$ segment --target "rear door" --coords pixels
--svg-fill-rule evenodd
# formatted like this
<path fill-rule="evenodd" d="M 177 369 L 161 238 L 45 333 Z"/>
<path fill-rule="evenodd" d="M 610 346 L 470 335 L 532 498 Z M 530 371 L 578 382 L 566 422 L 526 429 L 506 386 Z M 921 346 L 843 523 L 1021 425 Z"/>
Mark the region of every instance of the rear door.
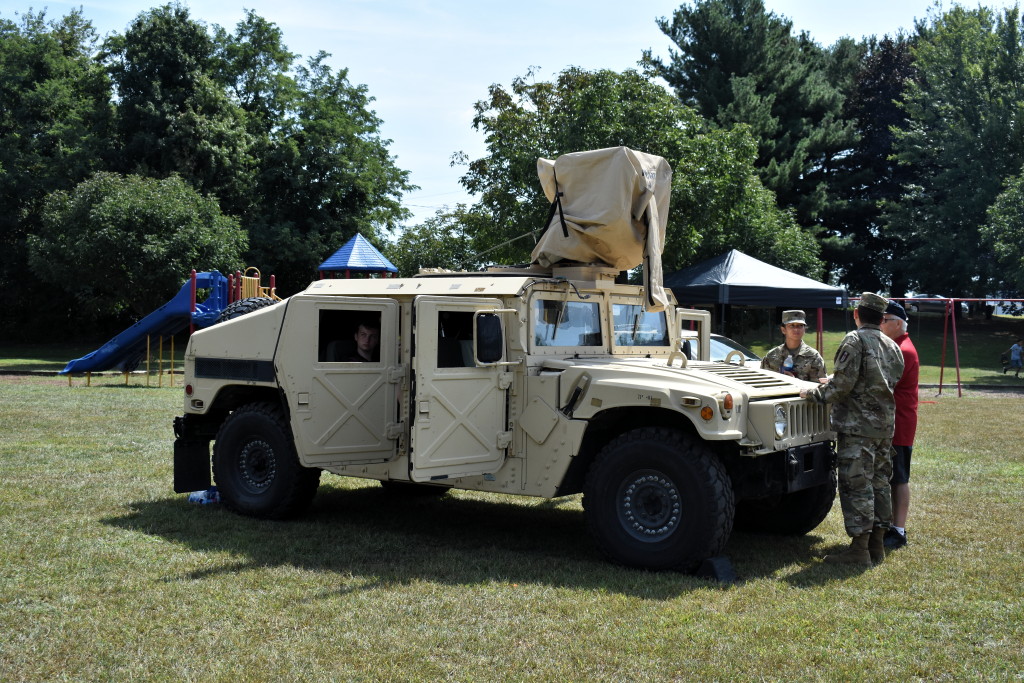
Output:
<path fill-rule="evenodd" d="M 414 366 L 415 390 L 413 408 L 411 478 L 419 482 L 495 473 L 502 465 L 512 437 L 507 425 L 507 392 L 512 376 L 502 365 L 476 367 L 474 361 L 474 315 L 476 311 L 501 309 L 501 303 L 498 299 L 420 296 L 415 299 L 415 351 Z"/>
<path fill-rule="evenodd" d="M 279 374 L 285 384 L 293 431 L 303 464 L 322 467 L 341 464 L 385 462 L 395 457 L 401 428 L 398 412 L 398 390 L 405 370 L 399 363 L 399 307 L 396 301 L 385 299 L 301 295 L 291 299 L 279 347 Z M 369 361 L 359 360 L 355 339 L 361 327 L 369 328 L 378 325 L 380 343 Z"/>

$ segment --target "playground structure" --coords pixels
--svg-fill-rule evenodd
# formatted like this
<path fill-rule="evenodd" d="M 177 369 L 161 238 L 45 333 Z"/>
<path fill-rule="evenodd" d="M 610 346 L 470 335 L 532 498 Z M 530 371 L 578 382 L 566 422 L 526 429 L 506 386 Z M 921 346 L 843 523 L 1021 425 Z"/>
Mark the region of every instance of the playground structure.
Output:
<path fill-rule="evenodd" d="M 960 370 L 959 345 L 957 333 L 957 317 L 956 312 L 961 303 L 976 303 L 983 307 L 1006 302 L 1017 303 L 1024 302 L 1020 299 L 999 299 L 990 297 L 984 298 L 956 298 L 892 297 L 893 301 L 899 302 L 905 307 L 917 302 L 931 302 L 943 305 L 943 336 L 939 366 L 940 371 L 937 395 L 941 395 L 944 387 L 944 379 L 947 362 L 947 349 L 952 343 L 953 360 L 951 369 L 955 369 L 957 397 L 963 397 L 963 391 Z M 855 306 L 860 298 L 854 298 L 850 300 Z"/>
<path fill-rule="evenodd" d="M 221 313 L 229 304 L 244 298 L 262 297 L 280 300 L 276 293 L 275 277 L 271 274 L 268 287 L 263 286 L 260 271 L 253 266 L 226 276 L 217 271 L 198 272 L 193 270 L 176 294 L 167 302 L 92 352 L 80 358 L 69 361 L 60 374 L 69 376 L 69 386 L 73 375 L 85 375 L 87 384 L 91 384 L 91 373 L 116 370 L 124 374 L 126 385 L 129 376 L 145 359 L 147 384 L 151 375 L 153 347 L 158 348 L 158 384 L 162 386 L 164 371 L 164 338 L 168 336 L 170 353 L 167 372 L 173 386 L 174 358 L 174 335 L 187 329 L 191 332 L 215 324 Z M 201 302 L 196 299 L 201 289 L 207 291 L 207 297 Z"/>

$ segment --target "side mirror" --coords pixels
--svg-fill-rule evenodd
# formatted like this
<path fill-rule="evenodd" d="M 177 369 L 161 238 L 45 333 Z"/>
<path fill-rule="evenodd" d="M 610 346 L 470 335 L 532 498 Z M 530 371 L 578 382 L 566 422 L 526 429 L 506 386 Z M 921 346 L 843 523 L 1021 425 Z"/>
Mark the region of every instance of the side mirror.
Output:
<path fill-rule="evenodd" d="M 501 323 L 499 315 L 492 313 L 478 313 L 476 317 L 475 339 L 476 347 L 476 360 L 482 364 L 492 364 L 500 362 L 504 351 L 504 341 Z"/>

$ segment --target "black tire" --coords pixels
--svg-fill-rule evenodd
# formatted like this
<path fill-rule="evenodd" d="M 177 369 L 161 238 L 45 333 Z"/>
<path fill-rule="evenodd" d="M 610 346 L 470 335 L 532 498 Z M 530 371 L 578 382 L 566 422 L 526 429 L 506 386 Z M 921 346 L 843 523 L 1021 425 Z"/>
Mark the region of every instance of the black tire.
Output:
<path fill-rule="evenodd" d="M 613 561 L 628 566 L 658 570 L 669 569 L 692 571 L 705 559 L 720 554 L 728 539 L 733 525 L 734 496 L 730 480 L 721 462 L 700 441 L 669 428 L 639 428 L 622 434 L 603 448 L 589 469 L 584 487 L 583 505 L 588 526 L 600 550 Z"/>
<path fill-rule="evenodd" d="M 270 403 L 255 403 L 242 406 L 229 415 L 219 429 L 214 446 L 213 465 L 214 478 L 225 506 L 244 515 L 270 519 L 281 519 L 297 515 L 309 506 L 318 488 L 321 470 L 303 467 L 298 460 L 289 426 L 281 408 Z"/>
<path fill-rule="evenodd" d="M 233 302 L 224 308 L 214 323 L 215 324 L 243 316 L 256 310 L 276 304 L 277 300 L 265 297 L 251 297 Z"/>
<path fill-rule="evenodd" d="M 828 483 L 793 493 L 757 499 L 742 500 L 737 504 L 735 528 L 747 532 L 797 536 L 806 534 L 816 528 L 823 522 L 833 507 L 837 489 L 837 474 L 834 468 Z"/>
<path fill-rule="evenodd" d="M 386 480 L 380 482 L 384 490 L 390 495 L 412 498 L 440 498 L 447 494 L 451 487 L 426 484 L 414 482 Z"/>

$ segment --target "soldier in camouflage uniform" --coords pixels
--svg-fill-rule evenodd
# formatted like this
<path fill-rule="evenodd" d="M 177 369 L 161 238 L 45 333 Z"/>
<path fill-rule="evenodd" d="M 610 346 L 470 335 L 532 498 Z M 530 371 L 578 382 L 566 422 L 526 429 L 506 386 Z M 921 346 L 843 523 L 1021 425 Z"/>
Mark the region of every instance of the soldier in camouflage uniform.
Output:
<path fill-rule="evenodd" d="M 769 351 L 762 360 L 761 368 L 789 375 L 807 381 L 816 382 L 826 377 L 824 361 L 818 351 L 803 342 L 806 325 L 804 310 L 788 310 L 783 312 L 781 330 L 786 342 Z M 792 369 L 786 369 L 787 356 L 792 358 Z"/>
<path fill-rule="evenodd" d="M 884 535 L 892 521 L 892 509 L 889 482 L 892 470 L 891 447 L 895 421 L 895 402 L 893 390 L 903 371 L 904 361 L 898 346 L 880 330 L 879 324 L 888 303 L 886 299 L 873 293 L 864 292 L 853 315 L 858 328 L 847 334 L 836 352 L 833 377 L 827 384 L 801 391 L 801 396 L 823 403 L 833 403 L 831 416 L 833 429 L 839 434 L 837 446 L 839 491 L 846 531 L 853 538 L 850 547 L 841 553 L 827 556 L 824 561 L 831 563 L 849 563 L 870 566 L 885 559 Z"/>

